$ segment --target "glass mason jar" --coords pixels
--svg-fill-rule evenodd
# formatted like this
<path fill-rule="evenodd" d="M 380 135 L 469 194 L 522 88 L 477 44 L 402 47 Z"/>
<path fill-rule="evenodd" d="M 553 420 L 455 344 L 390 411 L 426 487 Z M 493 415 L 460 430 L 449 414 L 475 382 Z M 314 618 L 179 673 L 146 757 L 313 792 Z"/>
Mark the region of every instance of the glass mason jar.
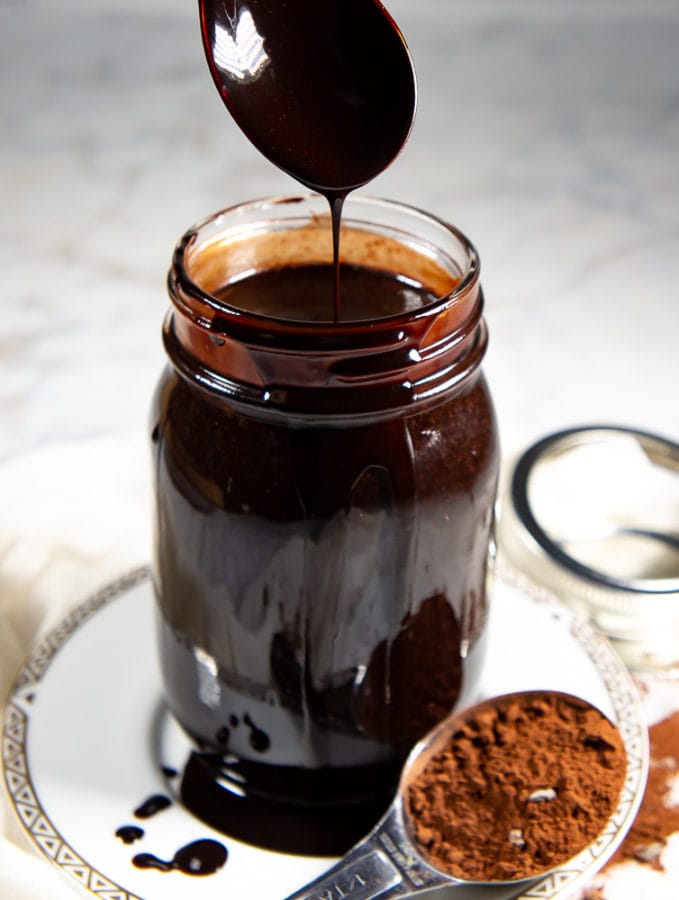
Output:
<path fill-rule="evenodd" d="M 415 741 L 474 690 L 483 653 L 488 598 L 486 585 L 499 455 L 494 411 L 480 366 L 487 344 L 477 253 L 464 236 L 450 225 L 415 209 L 384 201 L 350 197 L 345 206 L 341 246 L 343 267 L 367 267 L 382 278 L 333 321 L 331 289 L 327 307 L 317 308 L 308 267 L 321 266 L 329 283 L 332 253 L 326 200 L 310 196 L 247 203 L 220 213 L 187 232 L 176 247 L 168 282 L 172 305 L 163 330 L 168 362 L 154 399 L 155 564 L 161 667 L 169 709 L 207 758 L 218 759 L 223 803 L 242 799 L 310 811 L 349 809 L 361 836 L 360 807 L 375 818 L 391 797 L 402 762 Z M 292 292 L 271 281 L 253 294 L 241 289 L 255 273 L 292 272 Z M 382 285 L 400 283 L 399 308 L 384 302 Z"/>

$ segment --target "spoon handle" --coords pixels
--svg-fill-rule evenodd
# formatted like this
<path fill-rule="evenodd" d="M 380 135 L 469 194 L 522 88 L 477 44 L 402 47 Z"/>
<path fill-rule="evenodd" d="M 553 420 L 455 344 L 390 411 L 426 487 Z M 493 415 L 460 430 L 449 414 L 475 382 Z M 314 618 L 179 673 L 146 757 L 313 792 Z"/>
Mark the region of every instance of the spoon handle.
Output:
<path fill-rule="evenodd" d="M 352 849 L 330 870 L 285 900 L 369 900 L 411 896 L 442 885 L 454 885 L 454 881 L 428 867 L 413 852 L 412 847 L 405 834 L 400 809 L 393 807 L 370 835 Z"/>

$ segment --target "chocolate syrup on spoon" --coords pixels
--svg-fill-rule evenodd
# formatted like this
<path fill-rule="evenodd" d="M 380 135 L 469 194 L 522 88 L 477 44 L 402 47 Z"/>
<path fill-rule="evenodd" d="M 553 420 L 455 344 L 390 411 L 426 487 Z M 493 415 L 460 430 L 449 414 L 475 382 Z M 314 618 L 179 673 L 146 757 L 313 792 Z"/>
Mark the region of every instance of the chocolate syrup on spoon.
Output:
<path fill-rule="evenodd" d="M 335 321 L 338 317 L 339 237 L 342 206 L 349 192 L 367 183 L 391 163 L 407 139 L 414 117 L 416 95 L 415 78 L 410 56 L 400 30 L 378 0 L 199 0 L 202 38 L 211 74 L 224 102 L 240 128 L 265 157 L 306 186 L 326 196 L 331 208 L 335 270 Z"/>

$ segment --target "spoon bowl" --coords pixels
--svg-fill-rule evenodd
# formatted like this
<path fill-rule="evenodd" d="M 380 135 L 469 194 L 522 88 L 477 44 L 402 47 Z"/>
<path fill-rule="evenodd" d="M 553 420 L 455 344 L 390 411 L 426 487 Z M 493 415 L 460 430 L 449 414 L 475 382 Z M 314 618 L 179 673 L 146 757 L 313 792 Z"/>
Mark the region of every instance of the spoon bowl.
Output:
<path fill-rule="evenodd" d="M 523 691 L 488 700 L 448 717 L 420 741 L 412 750 L 404 767 L 395 799 L 383 817 L 368 836 L 353 848 L 327 873 L 297 892 L 289 896 L 286 900 L 316 900 L 321 897 L 347 896 L 359 900 L 411 896 L 438 888 L 488 885 L 510 887 L 542 878 L 563 864 L 565 860 L 542 867 L 537 866 L 530 871 L 511 878 L 473 878 L 454 875 L 434 865 L 418 841 L 416 815 L 410 807 L 409 796 L 411 789 L 431 762 L 455 740 L 458 732 L 463 732 L 471 721 L 500 708 L 505 710 L 517 702 L 526 705 L 549 698 L 553 701 L 567 703 L 582 711 L 593 711 L 603 720 L 607 719 L 598 709 L 581 698 L 557 691 Z M 601 855 L 602 864 L 609 854 Z M 473 835 L 470 840 L 484 837 Z M 615 803 L 609 814 L 615 812 Z"/>
<path fill-rule="evenodd" d="M 371 180 L 393 160 L 404 144 L 412 126 L 416 100 L 415 78 L 411 58 L 400 30 L 378 0 L 199 0 L 201 31 L 207 61 L 216 86 L 228 110 L 250 141 L 272 162 L 305 185 L 329 197 L 343 195 Z"/>

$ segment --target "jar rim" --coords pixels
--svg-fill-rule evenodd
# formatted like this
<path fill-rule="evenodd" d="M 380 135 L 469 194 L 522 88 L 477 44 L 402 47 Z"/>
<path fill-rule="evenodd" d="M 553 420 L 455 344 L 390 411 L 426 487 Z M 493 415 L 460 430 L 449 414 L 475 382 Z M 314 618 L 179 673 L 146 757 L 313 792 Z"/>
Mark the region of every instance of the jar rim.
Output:
<path fill-rule="evenodd" d="M 253 312 L 227 305 L 208 291 L 258 271 L 286 265 L 325 264 L 332 260 L 330 236 L 326 245 L 327 200 L 318 194 L 252 200 L 216 213 L 186 232 L 177 245 L 167 284 L 172 304 L 163 332 L 166 351 L 176 368 L 209 390 L 265 408 L 347 410 L 354 414 L 400 408 L 423 402 L 434 402 L 452 390 L 462 390 L 479 367 L 487 345 L 487 331 L 483 317 L 484 299 L 479 280 L 478 254 L 465 236 L 448 223 L 420 210 L 394 201 L 357 197 L 349 205 L 349 227 L 345 235 L 346 259 L 376 270 L 418 279 L 431 293 L 448 288 L 438 300 L 394 315 L 338 321 L 301 320 Z M 203 279 L 204 288 L 191 277 L 192 265 Z M 298 203 L 297 211 L 286 211 Z"/>
<path fill-rule="evenodd" d="M 308 321 L 301 319 L 286 318 L 240 309 L 221 300 L 200 285 L 191 275 L 187 263 L 187 253 L 196 242 L 201 232 L 217 225 L 227 217 L 270 211 L 279 208 L 305 203 L 327 204 L 327 199 L 316 193 L 264 197 L 231 205 L 206 217 L 188 229 L 176 244 L 172 259 L 172 271 L 175 282 L 181 293 L 209 309 L 215 315 L 237 320 L 241 326 L 251 325 L 255 331 L 273 325 L 280 329 L 292 328 L 299 335 L 331 335 L 337 337 L 363 332 L 368 324 L 372 327 L 389 329 L 438 316 L 453 305 L 479 282 L 480 259 L 476 248 L 463 232 L 442 218 L 412 205 L 393 200 L 365 195 L 351 195 L 346 199 L 343 223 L 353 222 L 352 210 L 377 210 L 406 215 L 419 222 L 436 228 L 458 243 L 464 254 L 466 265 L 463 270 L 455 264 L 460 270 L 453 287 L 431 302 L 415 309 L 369 319 Z M 361 224 L 376 225 L 372 218 L 358 220 Z M 214 320 L 209 320 L 214 332 Z"/>

